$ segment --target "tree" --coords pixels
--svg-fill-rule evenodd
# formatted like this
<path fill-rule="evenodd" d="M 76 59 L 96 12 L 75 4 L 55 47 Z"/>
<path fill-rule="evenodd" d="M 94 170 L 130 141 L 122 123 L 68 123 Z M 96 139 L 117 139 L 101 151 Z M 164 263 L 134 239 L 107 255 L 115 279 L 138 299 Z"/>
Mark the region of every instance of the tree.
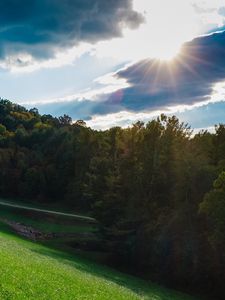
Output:
<path fill-rule="evenodd" d="M 0 124 L 0 135 L 4 135 L 6 131 L 6 127 L 4 125 Z"/>
<path fill-rule="evenodd" d="M 62 116 L 61 116 L 58 118 L 61 125 L 63 126 L 67 126 L 72 124 L 72 118 L 69 116 L 65 114 Z"/>
<path fill-rule="evenodd" d="M 86 122 L 83 120 L 78 120 L 73 124 L 76 125 L 86 127 Z"/>
<path fill-rule="evenodd" d="M 35 116 L 39 116 L 39 112 L 37 108 L 33 108 L 28 111 Z"/>
<path fill-rule="evenodd" d="M 205 214 L 207 217 L 209 221 L 210 226 L 209 231 L 210 231 L 210 235 L 209 237 L 211 242 L 216 243 L 225 243 L 225 172 L 223 171 L 222 171 L 214 182 L 213 184 L 213 188 L 210 192 L 206 194 L 203 201 L 200 205 L 200 212 Z"/>

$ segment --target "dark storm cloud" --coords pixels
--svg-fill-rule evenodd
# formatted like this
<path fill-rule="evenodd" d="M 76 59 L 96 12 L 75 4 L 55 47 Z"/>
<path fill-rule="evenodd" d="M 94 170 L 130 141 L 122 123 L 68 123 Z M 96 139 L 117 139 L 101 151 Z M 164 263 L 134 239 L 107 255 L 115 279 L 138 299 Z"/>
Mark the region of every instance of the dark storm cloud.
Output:
<path fill-rule="evenodd" d="M 116 75 L 119 79 L 126 79 L 130 87 L 121 89 L 113 93 L 106 95 L 104 94 L 98 97 L 98 101 L 91 101 L 87 99 L 84 101 L 74 101 L 63 103 L 44 105 L 41 107 L 43 112 L 47 107 L 49 113 L 56 114 L 56 108 L 58 109 L 57 113 L 65 111 L 73 117 L 87 119 L 94 115 L 102 115 L 124 111 L 137 112 L 163 110 L 173 106 L 182 105 L 193 105 L 210 99 L 215 85 L 217 83 L 225 81 L 225 30 L 224 32 L 216 33 L 206 36 L 199 37 L 183 45 L 181 52 L 172 62 L 165 62 L 155 59 L 146 59 L 130 66 L 123 70 L 117 72 Z"/>
<path fill-rule="evenodd" d="M 181 105 L 192 105 L 210 99 L 215 84 L 225 80 L 225 32 L 211 34 L 210 35 L 197 38 L 183 45 L 181 52 L 172 62 L 165 62 L 154 59 L 147 59 L 130 66 L 126 69 L 121 71 L 116 74 L 117 77 L 126 79 L 131 86 L 109 95 L 108 99 L 102 102 L 100 107 L 98 107 L 100 113 L 112 112 L 124 110 L 135 111 L 139 111 L 165 109 L 170 106 Z"/>
<path fill-rule="evenodd" d="M 14 54 L 21 52 L 27 52 L 38 58 L 52 57 L 54 48 L 69 47 L 83 41 L 94 42 L 115 37 L 120 36 L 123 27 L 136 28 L 143 20 L 143 16 L 132 10 L 132 0 L 0 0 L 0 56 L 3 60 L 7 55 Z"/>

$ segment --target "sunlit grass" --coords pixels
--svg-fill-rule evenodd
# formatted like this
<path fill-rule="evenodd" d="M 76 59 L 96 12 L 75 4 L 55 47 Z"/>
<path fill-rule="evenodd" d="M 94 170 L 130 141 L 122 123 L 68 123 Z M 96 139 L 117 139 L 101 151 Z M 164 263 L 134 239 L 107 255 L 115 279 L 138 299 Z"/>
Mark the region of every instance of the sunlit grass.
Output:
<path fill-rule="evenodd" d="M 193 298 L 167 290 L 141 280 L 134 277 L 128 276 L 77 257 L 39 245 L 39 244 L 26 241 L 8 232 L 6 225 L 1 225 L 0 240 L 0 299 L 29 299 L 64 300 L 80 300 L 84 299 L 91 300 L 112 299 L 119 300 L 126 299 L 130 300 L 135 299 L 174 300 L 193 300 Z"/>

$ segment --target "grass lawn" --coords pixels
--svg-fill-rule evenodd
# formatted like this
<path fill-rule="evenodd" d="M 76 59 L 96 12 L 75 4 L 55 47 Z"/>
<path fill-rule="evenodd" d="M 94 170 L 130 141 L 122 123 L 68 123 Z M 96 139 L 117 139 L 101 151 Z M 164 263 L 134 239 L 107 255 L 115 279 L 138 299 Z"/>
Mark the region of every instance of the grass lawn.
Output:
<path fill-rule="evenodd" d="M 120 300 L 125 299 L 129 300 L 136 299 L 165 300 L 195 300 L 192 297 L 162 288 L 131 276 L 125 275 L 106 267 L 101 266 L 75 256 L 34 243 L 27 241 L 12 234 L 5 225 L 0 224 L 0 299 L 4 300 L 8 299 L 51 300 L 63 299 L 68 300 L 96 300 L 106 299 L 113 300 Z"/>
<path fill-rule="evenodd" d="M 0 205 L 0 217 L 10 220 L 25 224 L 46 233 L 55 232 L 65 232 L 69 233 L 84 232 L 96 232 L 96 226 L 85 221 L 78 220 L 71 218 L 60 216 L 56 216 L 49 218 L 49 216 L 45 214 L 37 213 L 33 212 L 28 215 L 26 210 L 11 208 L 13 207 L 5 207 Z"/>

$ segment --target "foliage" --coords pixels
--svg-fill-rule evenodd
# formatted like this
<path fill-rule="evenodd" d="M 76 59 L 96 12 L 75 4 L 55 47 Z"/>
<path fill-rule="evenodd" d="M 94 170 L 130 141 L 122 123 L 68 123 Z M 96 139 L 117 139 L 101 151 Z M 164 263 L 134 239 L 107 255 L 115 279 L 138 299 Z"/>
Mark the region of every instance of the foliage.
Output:
<path fill-rule="evenodd" d="M 211 225 L 210 231 L 211 231 L 210 241 L 216 246 L 218 244 L 222 244 L 222 246 L 225 242 L 225 186 L 225 173 L 224 171 L 219 174 L 218 178 L 214 181 L 213 185 L 213 189 L 208 193 L 205 195 L 204 200 L 201 204 L 200 207 L 200 212 L 206 214 L 209 220 L 208 221 L 209 225 Z"/>
<path fill-rule="evenodd" d="M 99 266 L 89 261 L 86 261 L 80 258 L 33 243 L 17 238 L 12 235 L 1 225 L 0 242 L 1 270 L 0 275 L 0 298 L 4 300 L 9 299 L 13 300 L 26 299 L 42 299 L 66 300 L 71 299 L 94 299 L 99 300 L 111 299 L 126 300 L 136 299 L 189 300 L 194 299 L 184 294 L 174 292 L 143 281 L 137 278 L 125 275 L 108 268 Z"/>
<path fill-rule="evenodd" d="M 0 107 L 0 183 L 0 196 L 26 199 L 36 202 L 59 204 L 73 211 L 91 214 L 99 220 L 105 245 L 112 254 L 110 263 L 161 282 L 185 288 L 204 290 L 224 299 L 223 288 L 225 277 L 225 236 L 225 203 L 224 173 L 225 169 L 225 125 L 216 126 L 215 135 L 204 130 L 194 136 L 188 125 L 180 122 L 175 116 L 169 117 L 162 115 L 146 124 L 138 122 L 127 128 L 116 127 L 103 131 L 96 131 L 88 128 L 82 120 L 72 123 L 72 119 L 67 115 L 57 118 L 47 115 L 40 115 L 36 109 L 28 110 L 7 100 L 0 100 Z M 213 189 L 213 183 L 219 175 Z"/>

